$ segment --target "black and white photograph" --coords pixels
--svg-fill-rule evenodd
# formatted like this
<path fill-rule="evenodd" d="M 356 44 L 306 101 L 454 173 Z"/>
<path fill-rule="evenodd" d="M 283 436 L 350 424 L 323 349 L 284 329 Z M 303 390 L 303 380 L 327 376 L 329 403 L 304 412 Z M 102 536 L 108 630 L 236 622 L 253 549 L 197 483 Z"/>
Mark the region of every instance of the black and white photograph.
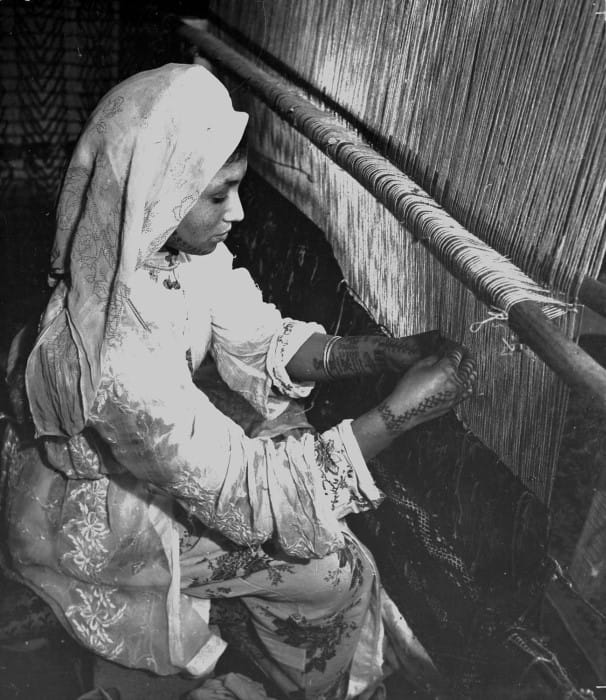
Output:
<path fill-rule="evenodd" d="M 606 0 L 0 0 L 0 699 L 5 700 L 606 700 Z"/>

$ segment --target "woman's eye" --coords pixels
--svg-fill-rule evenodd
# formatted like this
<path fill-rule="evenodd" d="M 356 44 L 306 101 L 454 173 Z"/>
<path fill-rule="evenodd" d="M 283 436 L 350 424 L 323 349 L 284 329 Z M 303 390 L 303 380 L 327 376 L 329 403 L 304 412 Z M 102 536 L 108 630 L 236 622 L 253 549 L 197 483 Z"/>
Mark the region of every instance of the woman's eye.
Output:
<path fill-rule="evenodd" d="M 228 198 L 226 197 L 228 196 L 224 195 L 213 196 L 212 201 L 214 203 L 219 203 L 223 202 Z"/>

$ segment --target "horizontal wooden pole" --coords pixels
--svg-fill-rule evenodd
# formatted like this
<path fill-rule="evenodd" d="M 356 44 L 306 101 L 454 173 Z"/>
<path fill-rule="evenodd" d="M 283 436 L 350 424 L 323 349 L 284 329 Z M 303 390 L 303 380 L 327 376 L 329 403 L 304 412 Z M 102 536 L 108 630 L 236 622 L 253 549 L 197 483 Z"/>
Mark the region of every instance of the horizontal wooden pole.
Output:
<path fill-rule="evenodd" d="M 196 46 L 204 56 L 244 82 L 247 88 L 263 101 L 283 119 L 308 138 L 330 158 L 348 172 L 391 211 L 430 252 L 456 277 L 484 302 L 493 304 L 494 300 L 483 298 L 472 285 L 467 271 L 458 267 L 443 251 L 432 249 L 431 242 L 425 235 L 426 223 L 417 204 L 442 212 L 442 208 L 424 191 L 391 163 L 359 139 L 355 132 L 341 125 L 333 115 L 317 108 L 286 81 L 262 69 L 208 32 L 183 23 L 178 33 Z M 538 302 L 518 302 L 509 311 L 509 324 L 520 336 L 521 341 L 527 345 L 573 389 L 591 396 L 595 403 L 606 413 L 606 370 L 560 331 L 545 315 Z M 452 218 L 452 230 L 461 230 L 461 225 Z M 369 167 L 379 163 L 380 168 Z M 392 195 L 398 187 L 397 196 Z"/>
<path fill-rule="evenodd" d="M 544 314 L 539 304 L 532 302 L 520 302 L 512 307 L 509 313 L 509 324 L 519 337 L 520 341 L 534 350 L 537 354 L 572 390 L 584 394 L 597 407 L 606 412 L 606 370 L 573 341 L 564 335 Z"/>

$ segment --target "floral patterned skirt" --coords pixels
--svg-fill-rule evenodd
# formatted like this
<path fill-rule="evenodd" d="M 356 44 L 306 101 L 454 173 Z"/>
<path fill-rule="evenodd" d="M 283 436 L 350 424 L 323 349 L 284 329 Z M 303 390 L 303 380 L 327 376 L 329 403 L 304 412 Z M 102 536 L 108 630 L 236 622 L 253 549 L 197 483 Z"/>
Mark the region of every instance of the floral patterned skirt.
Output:
<path fill-rule="evenodd" d="M 352 669 L 360 650 L 364 647 L 363 657 L 377 660 L 381 638 L 380 633 L 370 640 L 368 632 L 376 628 L 374 609 L 378 584 L 374 562 L 368 551 L 348 532 L 346 548 L 320 559 L 300 561 L 279 556 L 268 547 L 248 549 L 239 547 L 210 531 L 192 534 L 190 529 L 181 539 L 181 585 L 183 593 L 202 598 L 240 598 L 248 609 L 253 627 L 263 647 L 282 672 L 282 677 L 290 682 L 290 687 L 283 688 L 294 698 L 334 699 L 349 697 L 348 688 L 351 674 L 375 676 L 380 669 Z"/>

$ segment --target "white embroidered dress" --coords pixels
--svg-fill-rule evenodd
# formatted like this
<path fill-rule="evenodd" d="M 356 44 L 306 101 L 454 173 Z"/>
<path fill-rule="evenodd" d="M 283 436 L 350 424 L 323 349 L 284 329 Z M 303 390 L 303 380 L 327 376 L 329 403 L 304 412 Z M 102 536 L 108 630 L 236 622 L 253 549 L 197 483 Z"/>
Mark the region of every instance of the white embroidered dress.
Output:
<path fill-rule="evenodd" d="M 55 288 L 27 363 L 25 382 L 33 423 L 31 440 L 22 441 L 14 429 L 8 430 L 2 456 L 8 471 L 8 543 L 16 572 L 50 604 L 69 630 L 92 650 L 118 662 L 164 674 L 185 669 L 199 675 L 209 670 L 225 645 L 207 626 L 208 603 L 181 591 L 176 509 L 182 509 L 234 544 L 253 549 L 269 541 L 286 556 L 302 560 L 323 558 L 346 549 L 345 514 L 375 505 L 380 498 L 346 420 L 320 437 L 312 431 L 249 437 L 239 425 L 217 409 L 193 381 L 191 372 L 210 351 L 224 380 L 265 418 L 280 420 L 286 397 L 304 397 L 311 388 L 291 382 L 284 366 L 306 338 L 320 327 L 283 319 L 273 306 L 266 304 L 245 271 L 232 269 L 231 257 L 222 244 L 210 255 L 166 262 L 162 246 L 241 139 L 247 116 L 234 111 L 225 88 L 203 67 L 172 64 L 131 77 L 108 93 L 86 124 L 65 177 L 58 208 L 52 273 L 64 277 Z M 365 651 L 380 646 L 380 628 Z"/>
<path fill-rule="evenodd" d="M 242 428 L 215 408 L 190 376 L 210 351 L 225 382 L 254 406 L 262 417 L 278 419 L 290 402 L 285 398 L 306 396 L 312 387 L 291 382 L 284 366 L 310 334 L 324 330 L 318 325 L 283 319 L 273 305 L 265 303 L 246 270 L 232 270 L 232 257 L 222 243 L 213 254 L 189 259 L 185 254 L 167 264 L 167 253 L 158 253 L 139 271 L 120 350 L 110 355 L 85 432 L 68 439 L 41 439 L 45 454 L 32 447 L 16 452 L 12 470 L 23 486 L 12 495 L 11 511 L 23 526 L 12 531 L 10 542 L 17 570 L 52 606 L 73 633 L 91 649 L 111 659 L 165 674 L 182 668 L 199 675 L 210 669 L 225 645 L 208 630 L 208 603 L 182 593 L 179 577 L 179 524 L 172 516 L 176 503 L 236 544 L 252 547 L 274 540 L 287 555 L 300 558 L 321 557 L 343 546 L 343 516 L 377 505 L 381 497 L 367 469 L 347 420 L 319 436 L 310 430 L 288 438 L 247 437 Z M 156 336 L 158 343 L 139 343 L 139 334 Z M 316 459 L 319 443 L 331 462 Z M 178 289 L 163 284 L 167 280 L 180 283 Z M 58 472 L 43 464 L 47 458 Z"/>

